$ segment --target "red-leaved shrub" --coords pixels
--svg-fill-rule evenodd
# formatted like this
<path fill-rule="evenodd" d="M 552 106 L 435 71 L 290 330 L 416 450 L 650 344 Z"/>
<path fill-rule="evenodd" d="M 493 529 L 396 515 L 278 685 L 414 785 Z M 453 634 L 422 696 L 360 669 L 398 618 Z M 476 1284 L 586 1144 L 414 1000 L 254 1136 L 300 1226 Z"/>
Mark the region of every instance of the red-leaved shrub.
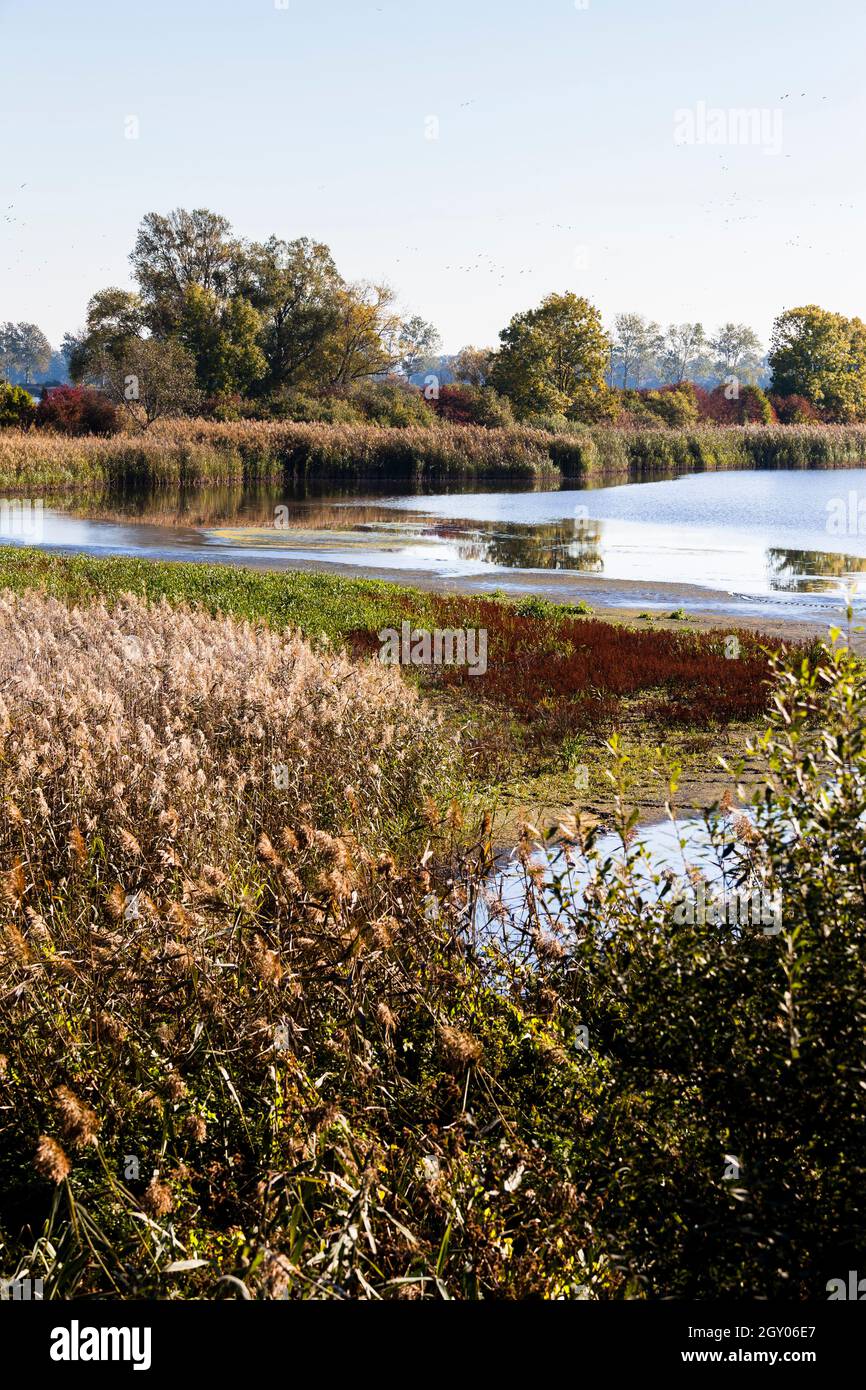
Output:
<path fill-rule="evenodd" d="M 118 413 L 109 399 L 96 389 L 84 386 L 61 386 L 49 390 L 43 398 L 36 411 L 36 426 L 71 435 L 109 435 L 117 433 L 120 428 Z"/>

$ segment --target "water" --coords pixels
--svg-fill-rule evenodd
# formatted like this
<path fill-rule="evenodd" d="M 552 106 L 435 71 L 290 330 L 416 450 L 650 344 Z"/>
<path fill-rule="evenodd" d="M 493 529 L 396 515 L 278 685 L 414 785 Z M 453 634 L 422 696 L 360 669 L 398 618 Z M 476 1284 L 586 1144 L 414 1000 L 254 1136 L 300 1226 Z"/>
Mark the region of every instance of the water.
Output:
<path fill-rule="evenodd" d="M 379 483 L 357 492 L 310 496 L 262 486 L 104 494 L 93 499 L 45 499 L 40 515 L 25 516 L 9 503 L 0 504 L 0 541 L 88 552 L 259 565 L 271 568 L 314 567 L 463 587 L 549 592 L 554 596 L 611 605 L 671 608 L 671 586 L 681 586 L 680 606 L 735 613 L 837 618 L 842 590 L 853 587 L 858 616 L 866 612 L 866 469 L 829 471 L 784 470 L 700 473 L 651 482 L 555 490 L 459 488 L 431 495 L 386 492 Z"/>
<path fill-rule="evenodd" d="M 645 897 L 651 899 L 657 895 L 651 876 L 666 869 L 678 876 L 685 875 L 687 867 L 699 869 L 710 884 L 721 884 L 722 878 L 717 849 L 703 819 L 690 818 L 675 822 L 667 820 L 640 826 L 637 833 L 643 852 L 634 870 L 634 880 Z M 542 871 L 543 877 L 537 900 L 547 926 L 571 928 L 582 903 L 584 886 L 590 881 L 589 867 L 581 855 L 557 850 L 536 850 L 529 862 Z M 515 851 L 504 856 L 488 880 L 485 893 L 476 906 L 475 926 L 483 932 L 505 928 L 506 934 L 526 920 L 526 872 Z M 596 845 L 602 860 L 609 858 L 616 864 L 624 862 L 625 854 L 620 836 L 611 832 L 602 835 Z M 552 887 L 556 879 L 565 907 Z"/>

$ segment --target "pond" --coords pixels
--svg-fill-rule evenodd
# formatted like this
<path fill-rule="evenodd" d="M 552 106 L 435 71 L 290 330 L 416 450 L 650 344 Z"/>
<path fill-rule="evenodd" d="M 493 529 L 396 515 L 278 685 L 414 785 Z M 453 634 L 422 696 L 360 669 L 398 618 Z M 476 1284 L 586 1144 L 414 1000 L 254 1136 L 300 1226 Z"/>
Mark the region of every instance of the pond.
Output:
<path fill-rule="evenodd" d="M 696 473 L 658 481 L 551 490 L 460 488 L 430 494 L 390 491 L 379 481 L 352 492 L 281 492 L 278 487 L 229 485 L 191 491 L 107 492 L 95 497 L 52 497 L 31 503 L 29 512 L 13 500 L 0 501 L 0 543 L 40 545 L 84 552 L 248 564 L 273 568 L 321 568 L 438 586 L 548 592 L 553 597 L 659 610 L 677 598 L 687 609 L 837 620 L 844 588 L 854 589 L 857 614 L 866 612 L 866 468 L 832 471 L 781 470 Z"/>

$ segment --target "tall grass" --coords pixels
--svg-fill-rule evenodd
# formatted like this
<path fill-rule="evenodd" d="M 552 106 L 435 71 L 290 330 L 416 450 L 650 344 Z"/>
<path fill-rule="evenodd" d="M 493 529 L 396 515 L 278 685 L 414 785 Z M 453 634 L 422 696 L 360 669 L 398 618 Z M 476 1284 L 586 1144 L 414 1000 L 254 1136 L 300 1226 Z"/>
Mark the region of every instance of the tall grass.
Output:
<path fill-rule="evenodd" d="M 177 420 L 157 423 L 145 436 L 71 438 L 42 432 L 0 431 L 0 486 L 9 489 L 70 486 L 98 482 L 214 483 L 242 479 L 294 480 L 309 477 L 361 478 L 379 475 L 391 479 L 580 479 L 589 476 L 643 476 L 672 471 L 735 468 L 832 468 L 852 466 L 866 459 L 866 426 L 700 426 L 689 429 L 624 430 L 611 427 L 575 427 L 573 432 L 555 434 L 522 427 L 491 429 L 442 423 L 430 428 L 284 422 Z"/>
<path fill-rule="evenodd" d="M 781 933 L 681 918 L 673 906 L 702 879 L 697 866 L 653 867 L 621 801 L 618 851 L 580 816 L 559 825 L 563 863 L 586 871 L 584 886 L 545 891 L 537 831 L 524 827 L 508 893 L 496 883 L 488 820 L 470 835 L 446 802 L 455 748 L 394 674 L 252 625 L 128 599 L 76 609 L 33 593 L 0 596 L 0 1258 L 4 1278 L 43 1278 L 46 1297 L 213 1298 L 239 1287 L 256 1299 L 823 1298 L 827 1279 L 854 1269 L 866 1226 L 864 1057 L 866 973 L 861 817 L 866 783 L 866 681 L 844 652 L 782 679 L 768 750 L 775 780 L 751 821 L 724 810 L 711 831 L 728 883 L 782 894 Z"/>

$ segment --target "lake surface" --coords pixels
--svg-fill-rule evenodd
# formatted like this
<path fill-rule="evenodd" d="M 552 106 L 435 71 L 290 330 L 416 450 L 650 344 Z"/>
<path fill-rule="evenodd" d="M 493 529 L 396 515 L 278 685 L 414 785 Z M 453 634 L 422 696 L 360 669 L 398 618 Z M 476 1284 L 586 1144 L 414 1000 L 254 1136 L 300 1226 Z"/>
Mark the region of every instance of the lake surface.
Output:
<path fill-rule="evenodd" d="M 710 596 L 703 604 L 722 612 L 771 612 L 790 616 L 838 613 L 842 591 L 851 587 L 858 616 L 866 611 L 866 468 L 830 471 L 778 470 L 697 473 L 659 481 L 551 490 L 459 488 L 432 494 L 386 493 L 379 483 L 351 494 L 301 495 L 261 486 L 105 494 L 95 500 L 46 499 L 28 512 L 13 501 L 0 501 L 0 542 L 38 545 L 90 552 L 261 565 L 272 568 L 319 567 L 431 582 L 472 581 L 472 586 L 516 591 L 557 583 L 556 592 L 588 597 L 605 591 L 605 602 L 620 602 L 660 608 L 670 604 L 669 585 L 696 586 Z"/>

